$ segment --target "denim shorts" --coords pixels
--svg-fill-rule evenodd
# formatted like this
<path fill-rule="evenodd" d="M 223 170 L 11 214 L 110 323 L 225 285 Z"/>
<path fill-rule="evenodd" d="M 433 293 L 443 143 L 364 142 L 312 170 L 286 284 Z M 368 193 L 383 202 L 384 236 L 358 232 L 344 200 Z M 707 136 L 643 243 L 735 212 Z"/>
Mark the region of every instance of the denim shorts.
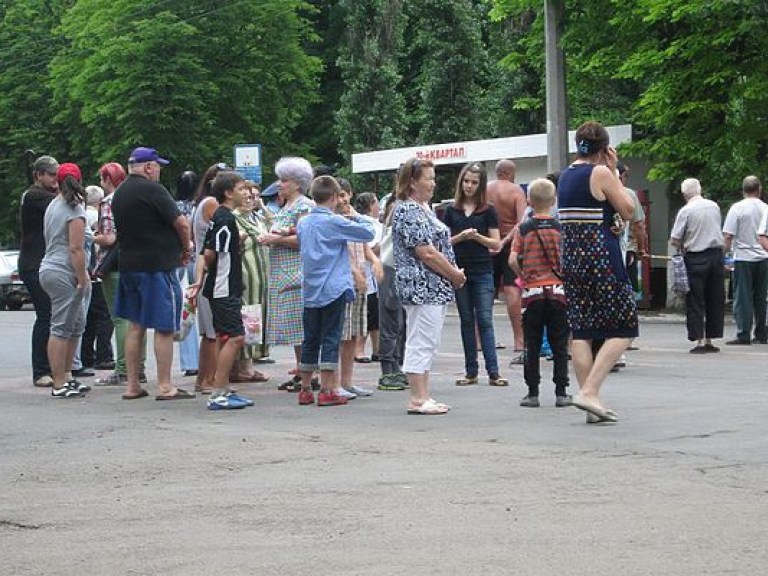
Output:
<path fill-rule="evenodd" d="M 182 302 L 182 293 L 176 269 L 172 270 L 152 272 L 120 271 L 118 289 L 115 301 L 115 316 L 126 319 L 145 328 L 154 329 L 161 332 L 174 332 L 180 330 L 180 321 Z"/>

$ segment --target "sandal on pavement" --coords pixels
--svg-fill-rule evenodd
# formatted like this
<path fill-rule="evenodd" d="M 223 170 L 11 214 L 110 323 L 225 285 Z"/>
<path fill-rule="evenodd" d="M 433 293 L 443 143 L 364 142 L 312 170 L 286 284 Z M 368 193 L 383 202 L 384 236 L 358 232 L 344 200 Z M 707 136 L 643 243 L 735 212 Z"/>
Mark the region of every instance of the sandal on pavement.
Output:
<path fill-rule="evenodd" d="M 589 412 L 586 412 L 586 424 L 614 424 L 618 423 L 618 420 L 613 420 L 603 419 Z"/>
<path fill-rule="evenodd" d="M 489 385 L 491 386 L 504 387 L 508 386 L 509 383 L 507 379 L 498 376 L 494 378 L 493 377 L 489 378 Z"/>
<path fill-rule="evenodd" d="M 431 398 L 427 400 L 431 402 L 432 402 L 439 406 L 439 407 L 444 408 L 448 410 L 452 410 L 451 406 L 441 402 L 437 402 L 437 401 Z"/>
<path fill-rule="evenodd" d="M 195 394 L 179 388 L 177 388 L 174 394 L 166 395 L 159 395 L 155 397 L 155 400 L 160 401 L 180 400 L 185 399 L 191 399 L 195 398 Z"/>
<path fill-rule="evenodd" d="M 614 422 L 618 421 L 618 416 L 616 413 L 597 404 L 587 400 L 582 396 L 577 396 L 571 399 L 571 405 L 579 409 L 592 414 L 602 420 L 607 421 Z"/>
<path fill-rule="evenodd" d="M 407 414 L 412 415 L 443 415 L 448 413 L 448 408 L 444 405 L 440 405 L 430 398 L 417 407 L 410 405 L 407 410 Z"/>
<path fill-rule="evenodd" d="M 237 374 L 233 377 L 230 378 L 230 382 L 239 383 L 252 383 L 265 382 L 270 379 L 262 373 L 258 371 L 255 371 L 251 374 Z"/>
<path fill-rule="evenodd" d="M 147 390 L 142 388 L 138 393 L 134 395 L 124 394 L 120 397 L 124 400 L 134 400 L 144 398 L 148 396 L 149 396 L 149 394 Z"/>
<path fill-rule="evenodd" d="M 458 379 L 454 382 L 456 386 L 465 386 L 474 385 L 478 383 L 478 376 L 466 376 L 463 378 Z"/>

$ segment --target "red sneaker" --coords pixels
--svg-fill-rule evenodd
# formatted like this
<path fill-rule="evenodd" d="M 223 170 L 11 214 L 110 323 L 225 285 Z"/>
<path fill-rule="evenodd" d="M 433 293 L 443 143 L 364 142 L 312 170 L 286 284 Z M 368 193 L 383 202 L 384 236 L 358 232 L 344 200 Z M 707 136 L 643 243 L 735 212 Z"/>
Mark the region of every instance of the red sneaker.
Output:
<path fill-rule="evenodd" d="M 318 406 L 323 406 L 344 405 L 348 403 L 348 399 L 340 396 L 333 391 L 321 391 L 318 395 L 317 402 Z"/>
<path fill-rule="evenodd" d="M 298 394 L 298 401 L 299 405 L 309 405 L 315 403 L 314 395 L 311 391 L 302 389 Z"/>

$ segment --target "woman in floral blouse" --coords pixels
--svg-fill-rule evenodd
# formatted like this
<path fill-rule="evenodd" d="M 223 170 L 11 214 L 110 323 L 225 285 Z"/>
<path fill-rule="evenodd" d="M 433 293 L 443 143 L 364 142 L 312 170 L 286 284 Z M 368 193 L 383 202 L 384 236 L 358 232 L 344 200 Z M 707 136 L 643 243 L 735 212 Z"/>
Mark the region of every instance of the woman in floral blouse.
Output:
<path fill-rule="evenodd" d="M 397 203 L 391 216 L 395 277 L 395 292 L 406 310 L 407 322 L 406 348 L 403 369 L 407 376 L 411 393 L 408 414 L 436 415 L 448 413 L 450 407 L 429 397 L 429 372 L 440 343 L 447 302 L 454 301 L 454 288 L 461 288 L 467 280 L 462 269 L 457 268 L 448 228 L 436 217 L 429 204 L 435 188 L 435 175 L 433 162 L 411 158 L 401 168 L 398 176 Z"/>

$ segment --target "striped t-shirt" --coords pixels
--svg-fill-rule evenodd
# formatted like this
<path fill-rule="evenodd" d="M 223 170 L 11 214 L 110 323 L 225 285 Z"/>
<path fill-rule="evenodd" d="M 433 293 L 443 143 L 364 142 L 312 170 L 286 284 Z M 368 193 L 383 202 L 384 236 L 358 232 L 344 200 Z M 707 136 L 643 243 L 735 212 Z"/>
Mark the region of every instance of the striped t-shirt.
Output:
<path fill-rule="evenodd" d="M 528 288 L 562 284 L 562 280 L 558 276 L 561 270 L 560 249 L 561 238 L 559 221 L 549 216 L 535 215 L 523 221 L 515 231 L 512 243 L 511 251 L 518 254 L 525 284 Z"/>

